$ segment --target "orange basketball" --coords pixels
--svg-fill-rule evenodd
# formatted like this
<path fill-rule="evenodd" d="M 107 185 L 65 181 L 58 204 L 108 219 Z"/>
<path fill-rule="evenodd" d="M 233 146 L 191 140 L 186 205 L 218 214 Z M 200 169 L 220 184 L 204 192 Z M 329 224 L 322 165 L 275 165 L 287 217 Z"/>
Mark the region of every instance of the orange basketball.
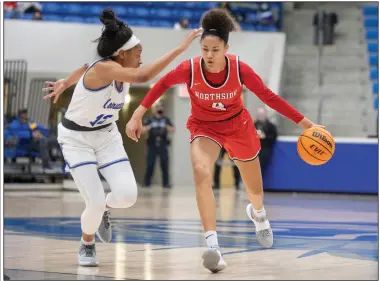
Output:
<path fill-rule="evenodd" d="M 302 160 L 311 165 L 321 165 L 327 163 L 332 157 L 335 151 L 335 142 L 331 134 L 325 129 L 317 127 L 313 127 L 304 131 L 299 138 L 297 144 L 297 149 L 298 153 Z"/>

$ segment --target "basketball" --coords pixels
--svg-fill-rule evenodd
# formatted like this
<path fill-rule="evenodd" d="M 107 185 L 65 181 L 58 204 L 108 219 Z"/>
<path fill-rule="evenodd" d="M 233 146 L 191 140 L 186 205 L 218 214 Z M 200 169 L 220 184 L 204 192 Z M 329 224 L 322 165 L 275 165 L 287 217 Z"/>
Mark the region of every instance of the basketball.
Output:
<path fill-rule="evenodd" d="M 327 163 L 332 157 L 335 151 L 335 142 L 331 134 L 325 129 L 318 127 L 312 127 L 312 128 L 305 130 L 300 136 L 297 143 L 297 150 L 299 155 L 302 160 L 311 165 L 321 165 Z"/>

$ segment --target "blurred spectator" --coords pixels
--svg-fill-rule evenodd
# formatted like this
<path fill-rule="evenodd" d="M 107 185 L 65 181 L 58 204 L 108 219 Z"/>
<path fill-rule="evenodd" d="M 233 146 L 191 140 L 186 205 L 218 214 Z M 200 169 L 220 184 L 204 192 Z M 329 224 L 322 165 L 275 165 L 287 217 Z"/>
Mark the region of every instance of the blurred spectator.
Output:
<path fill-rule="evenodd" d="M 330 45 L 334 44 L 335 38 L 335 25 L 338 24 L 338 17 L 336 13 L 334 12 L 327 13 L 324 11 L 317 11 L 314 15 L 313 19 L 314 31 L 314 44 L 318 46 L 320 40 L 321 32 L 322 30 L 322 39 L 323 45 Z"/>
<path fill-rule="evenodd" d="M 35 11 L 33 16 L 33 20 L 42 20 L 41 12 L 39 11 Z"/>
<path fill-rule="evenodd" d="M 226 152 L 227 151 L 223 148 L 222 148 L 218 159 L 215 164 L 214 173 L 214 184 L 213 188 L 216 189 L 220 189 L 220 175 L 221 167 L 223 163 L 223 159 Z M 235 186 L 236 190 L 240 189 L 239 188 L 240 183 L 241 179 L 239 170 L 238 168 L 232 160 L 231 163 L 233 167 L 234 172 Z"/>
<path fill-rule="evenodd" d="M 44 172 L 58 172 L 51 167 L 51 162 L 50 149 L 58 147 L 58 143 L 56 137 L 44 135 L 42 132 L 46 132 L 46 128 L 39 124 L 34 122 L 30 121 L 27 114 L 27 109 L 19 110 L 18 118 L 12 121 L 8 128 L 12 134 L 17 136 L 19 142 L 22 141 L 30 144 L 29 149 L 38 151 L 41 155 Z"/>
<path fill-rule="evenodd" d="M 9 129 L 9 123 L 8 118 L 4 116 L 4 129 L 3 134 L 4 132 L 4 147 L 8 148 L 12 148 L 16 146 L 18 141 L 18 140 L 17 136 L 13 135 Z"/>
<path fill-rule="evenodd" d="M 12 17 L 13 18 L 19 18 L 23 16 L 25 14 L 34 14 L 37 12 L 41 13 L 42 7 L 42 5 L 38 2 L 17 2 L 17 6 L 14 10 Z"/>
<path fill-rule="evenodd" d="M 179 22 L 174 25 L 174 29 L 177 30 L 183 30 L 188 29 L 189 25 L 189 22 L 187 18 L 181 18 Z"/>
<path fill-rule="evenodd" d="M 231 5 L 229 2 L 220 2 L 219 8 L 224 9 L 230 14 L 234 21 L 234 27 L 235 25 L 234 31 L 240 31 L 242 30 L 241 25 L 237 22 L 242 20 L 242 18 L 239 19 L 237 14 L 236 16 L 232 10 Z"/>
<path fill-rule="evenodd" d="M 255 125 L 257 132 L 260 139 L 261 146 L 261 150 L 259 154 L 259 159 L 263 177 L 264 177 L 267 168 L 273 153 L 273 147 L 276 141 L 277 137 L 277 129 L 275 125 L 269 121 L 266 108 L 259 108 L 257 111 Z"/>
<path fill-rule="evenodd" d="M 276 25 L 275 24 L 274 16 L 269 3 L 262 3 L 260 6 L 259 16 L 259 20 L 260 24 L 268 26 L 272 25 Z"/>
<path fill-rule="evenodd" d="M 38 2 L 17 2 L 17 10 L 21 12 L 22 13 L 35 13 L 36 11 L 40 12 L 42 9 L 42 5 Z"/>
<path fill-rule="evenodd" d="M 143 132 L 148 132 L 147 147 L 148 151 L 147 156 L 147 165 L 145 177 L 145 186 L 148 187 L 151 185 L 151 180 L 153 175 L 157 154 L 160 158 L 160 163 L 162 174 L 162 182 L 164 188 L 170 188 L 169 179 L 169 162 L 168 147 L 170 144 L 168 137 L 168 132 L 174 132 L 174 127 L 170 119 L 164 115 L 164 108 L 163 104 L 159 102 L 153 108 L 153 117 L 150 118 L 144 121 Z"/>

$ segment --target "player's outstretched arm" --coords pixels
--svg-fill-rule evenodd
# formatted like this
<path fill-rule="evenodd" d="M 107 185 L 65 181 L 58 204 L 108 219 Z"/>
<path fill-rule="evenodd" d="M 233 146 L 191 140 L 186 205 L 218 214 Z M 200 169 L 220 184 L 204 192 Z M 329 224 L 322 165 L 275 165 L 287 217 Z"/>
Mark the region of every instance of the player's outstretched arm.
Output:
<path fill-rule="evenodd" d="M 88 67 L 88 64 L 84 65 L 73 72 L 65 79 L 61 79 L 55 82 L 50 81 L 46 81 L 46 87 L 41 90 L 44 92 L 48 92 L 53 91 L 53 92 L 43 97 L 44 100 L 54 97 L 53 103 L 55 103 L 58 101 L 59 97 L 65 90 L 73 85 L 78 82 L 82 75 L 84 74 Z"/>
<path fill-rule="evenodd" d="M 172 62 L 175 58 L 186 50 L 190 45 L 194 39 L 201 35 L 201 29 L 194 29 L 189 33 L 184 41 L 177 47 L 154 62 L 150 64 L 137 69 L 131 68 L 124 68 L 117 64 L 104 63 L 97 66 L 97 70 L 99 74 L 103 77 L 108 80 L 115 80 L 124 82 L 135 83 L 144 83 L 150 81 Z"/>
<path fill-rule="evenodd" d="M 182 84 L 190 84 L 190 62 L 186 61 L 182 63 L 175 69 L 166 74 L 164 77 L 159 80 L 147 94 L 143 100 L 140 106 L 136 109 L 126 127 L 126 133 L 128 137 L 137 142 L 144 130 L 142 123 L 142 119 L 146 111 L 171 87 L 175 85 Z"/>

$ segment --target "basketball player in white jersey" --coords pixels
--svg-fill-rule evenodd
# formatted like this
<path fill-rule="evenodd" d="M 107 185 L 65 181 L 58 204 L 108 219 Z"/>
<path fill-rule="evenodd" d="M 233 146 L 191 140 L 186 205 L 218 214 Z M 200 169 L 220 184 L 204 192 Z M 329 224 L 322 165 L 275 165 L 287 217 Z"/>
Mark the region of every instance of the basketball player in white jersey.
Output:
<path fill-rule="evenodd" d="M 69 78 L 55 82 L 48 82 L 49 86 L 44 91 L 54 91 L 45 98 L 55 97 L 54 103 L 65 89 L 77 82 L 71 101 L 65 116 L 58 127 L 58 141 L 62 149 L 66 164 L 86 204 L 86 208 L 81 216 L 82 237 L 78 257 L 78 263 L 82 266 L 97 266 L 94 234 L 96 233 L 100 240 L 107 243 L 111 241 L 112 233 L 109 218 L 109 210 L 113 208 L 129 208 L 137 201 L 137 186 L 131 166 L 123 146 L 123 141 L 115 123 L 118 119 L 119 111 L 123 106 L 130 83 L 143 83 L 152 79 L 189 46 L 194 39 L 200 34 L 198 30 L 193 30 L 179 46 L 150 65 L 138 68 L 141 63 L 142 47 L 139 40 L 128 26 L 116 18 L 112 10 L 106 8 L 100 17 L 104 27 L 102 34 L 98 40 L 97 53 L 102 58 L 89 65 L 75 71 Z M 111 191 L 106 197 L 98 172 L 99 170 L 110 185 Z"/>

